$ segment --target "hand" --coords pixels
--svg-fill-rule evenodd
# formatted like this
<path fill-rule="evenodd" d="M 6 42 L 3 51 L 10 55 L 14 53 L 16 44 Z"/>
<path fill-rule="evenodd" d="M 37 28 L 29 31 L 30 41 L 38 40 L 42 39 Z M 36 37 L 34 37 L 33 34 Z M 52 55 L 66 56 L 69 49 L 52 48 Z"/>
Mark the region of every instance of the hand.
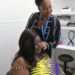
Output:
<path fill-rule="evenodd" d="M 38 47 L 42 49 L 46 50 L 48 46 L 48 43 L 44 41 L 43 41 L 39 43 L 38 42 Z"/>

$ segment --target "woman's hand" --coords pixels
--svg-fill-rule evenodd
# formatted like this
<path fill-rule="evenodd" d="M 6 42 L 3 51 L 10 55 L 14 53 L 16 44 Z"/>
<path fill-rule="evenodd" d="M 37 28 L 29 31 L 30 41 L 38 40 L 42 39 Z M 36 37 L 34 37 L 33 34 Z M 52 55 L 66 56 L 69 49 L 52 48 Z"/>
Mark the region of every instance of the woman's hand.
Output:
<path fill-rule="evenodd" d="M 48 46 L 48 43 L 44 41 L 40 42 L 38 44 L 39 49 L 40 48 L 46 50 Z"/>

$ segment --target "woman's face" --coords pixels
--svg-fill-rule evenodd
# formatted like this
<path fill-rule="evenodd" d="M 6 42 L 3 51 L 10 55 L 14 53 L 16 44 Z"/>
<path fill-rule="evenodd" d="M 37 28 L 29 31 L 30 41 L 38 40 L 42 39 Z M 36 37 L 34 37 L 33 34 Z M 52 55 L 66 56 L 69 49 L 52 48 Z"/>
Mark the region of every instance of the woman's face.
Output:
<path fill-rule="evenodd" d="M 40 12 L 44 17 L 48 17 L 48 16 L 52 15 L 52 9 L 50 0 L 43 0 L 43 2 L 39 7 Z"/>

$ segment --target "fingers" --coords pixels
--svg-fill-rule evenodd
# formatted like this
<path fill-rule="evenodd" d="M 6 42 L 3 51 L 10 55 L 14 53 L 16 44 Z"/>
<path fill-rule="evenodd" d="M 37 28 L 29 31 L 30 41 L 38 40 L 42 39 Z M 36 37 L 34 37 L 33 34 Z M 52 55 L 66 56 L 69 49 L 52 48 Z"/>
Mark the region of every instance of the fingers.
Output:
<path fill-rule="evenodd" d="M 38 44 L 40 48 L 45 50 L 46 48 L 47 50 L 48 45 L 49 44 L 45 42 L 41 42 Z"/>

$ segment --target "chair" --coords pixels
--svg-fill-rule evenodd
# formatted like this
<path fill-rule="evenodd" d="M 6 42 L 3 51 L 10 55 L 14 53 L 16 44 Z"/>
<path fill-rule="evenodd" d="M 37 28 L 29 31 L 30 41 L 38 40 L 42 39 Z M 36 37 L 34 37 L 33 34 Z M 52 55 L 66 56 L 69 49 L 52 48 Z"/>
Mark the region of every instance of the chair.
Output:
<path fill-rule="evenodd" d="M 74 60 L 72 56 L 67 54 L 63 54 L 58 57 L 60 61 L 64 62 L 64 68 L 63 69 L 65 74 L 68 75 L 72 75 L 72 73 L 67 70 L 67 65 L 68 63 L 73 61 Z"/>

